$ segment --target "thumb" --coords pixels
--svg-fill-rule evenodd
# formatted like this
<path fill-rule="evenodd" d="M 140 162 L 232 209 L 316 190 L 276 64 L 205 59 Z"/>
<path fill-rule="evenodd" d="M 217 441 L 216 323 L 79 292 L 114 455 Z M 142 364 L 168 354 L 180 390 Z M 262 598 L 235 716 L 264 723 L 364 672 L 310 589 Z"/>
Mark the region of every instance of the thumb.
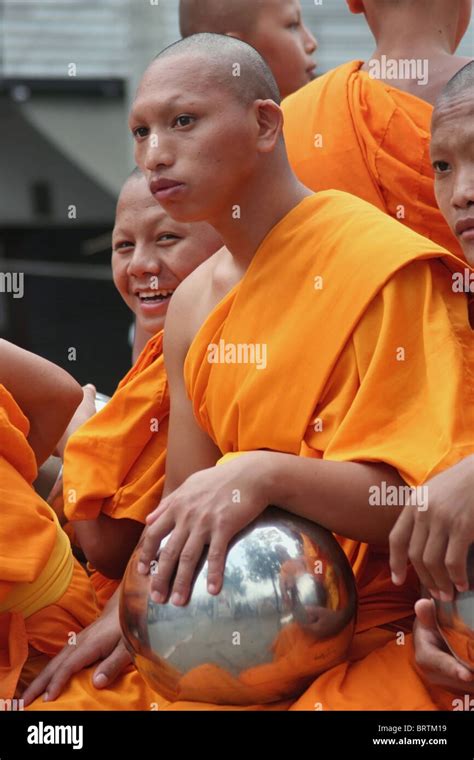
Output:
<path fill-rule="evenodd" d="M 415 612 L 421 625 L 426 628 L 433 628 L 437 629 L 435 606 L 434 601 L 430 599 L 419 599 L 415 605 Z"/>
<path fill-rule="evenodd" d="M 121 641 L 113 651 L 98 667 L 95 671 L 92 680 L 95 687 L 99 689 L 107 686 L 113 682 L 132 661 L 131 655 Z"/>
<path fill-rule="evenodd" d="M 83 387 L 83 391 L 92 395 L 95 397 L 96 393 L 97 393 L 96 388 L 93 384 L 89 383 L 84 386 Z"/>

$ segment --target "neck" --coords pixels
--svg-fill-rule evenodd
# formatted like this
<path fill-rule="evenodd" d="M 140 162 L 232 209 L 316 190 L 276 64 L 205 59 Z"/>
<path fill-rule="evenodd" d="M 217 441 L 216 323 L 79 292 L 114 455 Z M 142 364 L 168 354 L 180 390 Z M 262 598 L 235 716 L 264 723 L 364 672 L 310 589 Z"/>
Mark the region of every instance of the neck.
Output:
<path fill-rule="evenodd" d="M 457 40 L 460 10 L 458 2 L 454 0 L 439 2 L 432 0 L 429 6 L 421 3 L 402 10 L 384 8 L 383 14 L 377 14 L 368 6 L 368 20 L 377 42 L 375 57 L 384 55 L 391 58 L 428 58 L 443 55 L 452 55 L 455 51 Z"/>
<path fill-rule="evenodd" d="M 240 195 L 225 205 L 215 217 L 208 221 L 222 237 L 224 244 L 231 253 L 237 264 L 246 270 L 260 244 L 277 223 L 283 218 L 306 197 L 313 194 L 310 190 L 299 182 L 293 173 L 286 159 L 281 166 L 269 165 L 266 171 L 261 171 L 256 180 L 248 183 Z"/>

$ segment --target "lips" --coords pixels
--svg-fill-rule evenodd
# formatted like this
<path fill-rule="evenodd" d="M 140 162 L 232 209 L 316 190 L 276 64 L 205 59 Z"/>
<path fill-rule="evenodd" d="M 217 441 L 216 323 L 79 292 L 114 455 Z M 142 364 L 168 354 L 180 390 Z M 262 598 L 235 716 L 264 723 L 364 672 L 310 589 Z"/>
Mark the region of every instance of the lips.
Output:
<path fill-rule="evenodd" d="M 469 218 L 463 219 L 457 222 L 455 226 L 455 231 L 458 236 L 460 236 L 464 233 L 468 231 L 474 231 L 474 216 Z"/>
<path fill-rule="evenodd" d="M 150 190 L 153 195 L 163 193 L 170 191 L 174 189 L 182 186 L 182 183 L 174 180 L 165 178 L 163 178 L 156 180 L 152 180 L 150 184 Z"/>

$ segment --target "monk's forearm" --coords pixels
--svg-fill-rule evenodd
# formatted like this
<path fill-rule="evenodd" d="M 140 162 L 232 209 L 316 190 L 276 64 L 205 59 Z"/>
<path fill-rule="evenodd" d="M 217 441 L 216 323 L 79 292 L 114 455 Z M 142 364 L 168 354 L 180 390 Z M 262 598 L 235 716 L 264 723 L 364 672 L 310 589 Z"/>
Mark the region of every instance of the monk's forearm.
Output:
<path fill-rule="evenodd" d="M 388 486 L 405 486 L 397 471 L 387 465 L 379 463 L 336 462 L 263 451 L 254 453 L 260 458 L 260 471 L 267 490 L 268 503 L 274 504 L 307 518 L 334 532 L 355 540 L 382 545 L 387 543 L 389 534 L 403 507 L 370 504 L 377 500 L 377 493 L 384 494 Z"/>
<path fill-rule="evenodd" d="M 82 520 L 73 522 L 74 529 L 81 548 L 91 565 L 108 578 L 119 579 L 123 576 L 130 557 L 139 540 L 144 526 L 137 521 L 125 518 L 115 519 L 101 513 L 96 520 Z"/>
<path fill-rule="evenodd" d="M 81 400 L 83 395 L 80 385 L 64 370 L 43 358 L 22 349 L 0 338 L 0 382 L 12 395 L 30 422 L 28 441 L 35 454 L 39 467 L 51 455 Z"/>

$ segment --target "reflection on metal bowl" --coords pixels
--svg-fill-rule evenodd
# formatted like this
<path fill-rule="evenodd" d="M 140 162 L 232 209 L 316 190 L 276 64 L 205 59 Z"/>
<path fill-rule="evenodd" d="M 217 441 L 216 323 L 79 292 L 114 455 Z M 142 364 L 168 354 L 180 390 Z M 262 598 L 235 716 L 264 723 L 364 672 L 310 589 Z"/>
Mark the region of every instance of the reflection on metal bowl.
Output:
<path fill-rule="evenodd" d="M 468 568 L 469 590 L 461 593 L 456 592 L 452 602 L 442 602 L 435 600 L 437 620 L 439 630 L 449 648 L 459 661 L 474 672 L 474 544 L 472 544 L 468 556 Z"/>
<path fill-rule="evenodd" d="M 269 507 L 258 519 L 233 539 L 228 552 L 223 589 L 217 596 L 210 595 L 206 588 L 207 562 L 204 555 L 197 570 L 190 600 L 185 607 L 154 603 L 149 596 L 150 576 L 139 575 L 137 571 L 139 546 L 131 558 L 123 581 L 120 612 L 123 633 L 138 670 L 153 689 L 170 701 L 188 700 L 230 705 L 263 704 L 296 696 L 319 674 L 343 660 L 351 643 L 355 622 L 357 599 L 354 577 L 346 556 L 331 533 L 314 523 L 274 507 Z"/>

